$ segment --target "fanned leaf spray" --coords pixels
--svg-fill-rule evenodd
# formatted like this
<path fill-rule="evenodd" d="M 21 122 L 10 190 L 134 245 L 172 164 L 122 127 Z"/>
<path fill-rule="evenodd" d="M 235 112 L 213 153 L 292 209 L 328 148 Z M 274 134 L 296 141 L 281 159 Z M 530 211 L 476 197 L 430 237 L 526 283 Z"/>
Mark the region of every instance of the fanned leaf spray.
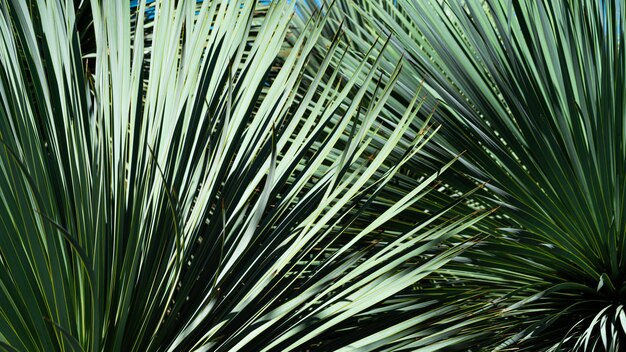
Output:
<path fill-rule="evenodd" d="M 440 282 L 452 292 L 465 291 L 474 306 L 480 298 L 486 304 L 475 312 L 488 323 L 476 325 L 474 332 L 491 331 L 491 335 L 481 338 L 482 345 L 495 349 L 616 351 L 624 348 L 626 335 L 624 307 L 626 290 L 626 121 L 625 81 L 626 55 L 624 48 L 626 4 L 622 1 L 583 0 L 579 1 L 524 1 L 520 0 L 454 1 L 373 0 L 369 1 L 348 1 L 334 10 L 332 25 L 344 21 L 354 47 L 381 34 L 391 34 L 392 50 L 385 52 L 387 66 L 404 56 L 409 64 L 398 84 L 410 91 L 425 81 L 425 86 L 435 99 L 426 103 L 427 108 L 439 101 L 438 117 L 444 126 L 432 154 L 437 157 L 443 149 L 455 153 L 465 151 L 457 169 L 479 183 L 487 181 L 490 192 L 478 193 L 474 203 L 486 206 L 500 205 L 499 217 L 480 223 L 481 228 L 493 235 L 464 255 L 465 262 L 445 267 L 449 276 Z M 468 185 L 455 176 L 444 180 L 452 189 L 461 190 Z M 392 106 L 403 106 L 407 100 L 401 93 Z M 420 171 L 420 164 L 407 163 L 416 171 Z"/>
<path fill-rule="evenodd" d="M 345 50 L 342 31 L 333 32 L 327 48 L 320 44 L 327 17 L 320 11 L 295 33 L 291 26 L 293 2 L 216 1 L 142 1 L 133 5 L 115 1 L 82 2 L 1 0 L 0 7 L 0 342 L 3 349 L 25 351 L 231 351 L 359 348 L 366 351 L 390 346 L 402 339 L 412 340 L 450 306 L 405 294 L 417 282 L 446 263 L 467 246 L 460 242 L 442 244 L 486 215 L 470 214 L 447 221 L 440 216 L 447 210 L 407 224 L 402 231 L 390 232 L 380 230 L 429 192 L 440 171 L 434 172 L 405 194 L 380 196 L 406 161 L 415 159 L 436 129 L 424 124 L 420 134 L 406 135 L 423 100 L 416 92 L 397 120 L 384 119 L 381 115 L 400 73 L 400 64 L 388 75 L 378 68 L 384 44 L 376 42 L 361 56 Z M 374 339 L 355 333 L 365 326 Z"/>

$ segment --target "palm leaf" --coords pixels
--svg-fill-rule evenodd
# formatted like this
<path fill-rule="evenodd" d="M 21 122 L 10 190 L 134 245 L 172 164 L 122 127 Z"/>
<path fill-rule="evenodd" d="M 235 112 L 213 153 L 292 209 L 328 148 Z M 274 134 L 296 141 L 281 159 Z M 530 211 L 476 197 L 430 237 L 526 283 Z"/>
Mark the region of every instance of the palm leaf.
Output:
<path fill-rule="evenodd" d="M 477 291 L 488 301 L 498 302 L 483 314 L 490 322 L 495 337 L 482 343 L 500 348 L 545 349 L 618 350 L 624 343 L 625 331 L 619 321 L 622 313 L 626 244 L 625 210 L 626 182 L 624 167 L 626 161 L 624 83 L 624 18 L 626 9 L 623 2 L 587 1 L 489 1 L 473 2 L 451 1 L 373 1 L 356 1 L 333 14 L 336 19 L 347 17 L 354 46 L 380 33 L 392 33 L 392 50 L 386 52 L 386 62 L 391 63 L 403 55 L 414 73 L 401 76 L 399 83 L 410 91 L 425 81 L 426 89 L 440 102 L 438 117 L 444 126 L 438 143 L 441 149 L 456 153 L 464 151 L 460 171 L 480 183 L 488 179 L 490 192 L 474 199 L 481 204 L 501 205 L 499 218 L 481 222 L 484 229 L 497 235 L 477 246 L 466 258 L 471 264 L 451 265 L 444 272 L 462 282 L 473 298 Z M 452 191 L 467 187 L 456 178 L 447 182 Z M 399 95 L 398 107 L 407 99 Z M 434 100 L 425 103 L 427 108 L 435 104 Z"/>
<path fill-rule="evenodd" d="M 394 121 L 379 117 L 401 73 L 399 64 L 389 75 L 380 75 L 381 41 L 374 41 L 364 57 L 343 51 L 342 32 L 332 32 L 330 45 L 325 49 L 326 14 L 317 12 L 295 36 L 290 24 L 294 4 L 287 2 L 220 1 L 140 2 L 134 7 L 110 1 L 91 1 L 78 18 L 73 3 L 41 0 L 32 6 L 21 1 L 3 0 L 0 4 L 0 116 L 0 227 L 0 344 L 24 351 L 83 350 L 87 351 L 292 350 L 307 348 L 347 348 L 352 343 L 364 350 L 412 344 L 437 317 L 430 308 L 436 301 L 417 301 L 410 287 L 455 257 L 468 246 L 458 240 L 446 242 L 488 214 L 471 214 L 451 219 L 442 217 L 446 210 L 407 225 L 403 231 L 387 233 L 378 229 L 403 213 L 431 190 L 430 185 L 454 160 L 442 166 L 405 194 L 382 193 L 403 165 L 417 156 L 432 136 L 433 129 L 406 136 L 422 101 L 417 94 Z M 93 30 L 93 48 L 83 52 L 81 34 Z M 375 343 L 354 332 L 363 327 L 378 337 Z M 451 344 L 444 333 L 426 341 Z M 397 148 L 411 138 L 400 155 Z M 369 89 L 377 81 L 379 90 Z"/>

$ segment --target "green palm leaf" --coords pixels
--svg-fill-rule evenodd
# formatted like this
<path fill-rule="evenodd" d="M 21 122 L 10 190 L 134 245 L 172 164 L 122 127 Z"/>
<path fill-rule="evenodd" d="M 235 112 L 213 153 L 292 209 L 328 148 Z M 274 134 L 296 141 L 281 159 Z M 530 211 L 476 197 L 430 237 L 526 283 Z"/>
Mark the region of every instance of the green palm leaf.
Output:
<path fill-rule="evenodd" d="M 519 348 L 533 351 L 547 349 L 618 350 L 624 345 L 625 330 L 622 324 L 626 265 L 626 208 L 626 142 L 624 69 L 626 65 L 624 42 L 626 5 L 621 1 L 439 1 L 373 1 L 357 1 L 335 11 L 334 18 L 348 17 L 354 46 L 380 33 L 392 33 L 392 50 L 385 53 L 388 64 L 404 55 L 414 73 L 401 76 L 399 83 L 410 91 L 421 84 L 422 76 L 428 91 L 440 101 L 438 113 L 443 125 L 439 148 L 456 153 L 464 151 L 460 171 L 480 182 L 488 179 L 490 192 L 475 198 L 478 203 L 502 205 L 499 217 L 481 223 L 485 230 L 498 233 L 466 255 L 469 264 L 447 266 L 448 281 L 461 280 L 472 297 L 478 292 L 489 303 L 482 314 L 490 322 L 494 338 L 483 341 L 485 345 L 500 349 Z M 453 190 L 468 186 L 451 178 L 447 185 Z M 397 106 L 407 100 L 399 94 Z M 426 102 L 427 109 L 436 102 Z"/>
<path fill-rule="evenodd" d="M 470 215 L 449 219 L 442 217 L 446 209 L 408 224 L 399 232 L 380 231 L 382 225 L 395 220 L 432 189 L 428 187 L 451 162 L 422 180 L 407 193 L 383 193 L 403 165 L 415 158 L 432 136 L 431 128 L 413 136 L 407 132 L 422 102 L 417 94 L 394 121 L 380 117 L 400 75 L 400 66 L 380 77 L 381 42 L 375 42 L 364 57 L 344 52 L 341 32 L 333 32 L 328 48 L 323 47 L 326 17 L 320 12 L 295 34 L 290 24 L 294 4 L 216 1 L 154 2 L 154 18 L 147 18 L 145 0 L 135 10 L 114 1 L 94 1 L 81 5 L 78 17 L 71 1 L 0 1 L 0 143 L 0 342 L 4 348 L 28 351 L 80 350 L 91 351 L 206 351 L 326 349 L 355 348 L 367 350 L 408 346 L 428 334 L 427 325 L 452 308 L 433 299 L 416 299 L 410 287 L 468 247 L 458 240 L 446 242 L 488 214 Z M 450 344 L 446 330 L 422 343 Z M 356 332 L 365 326 L 375 339 Z M 461 329 L 454 320 L 446 329 Z"/>

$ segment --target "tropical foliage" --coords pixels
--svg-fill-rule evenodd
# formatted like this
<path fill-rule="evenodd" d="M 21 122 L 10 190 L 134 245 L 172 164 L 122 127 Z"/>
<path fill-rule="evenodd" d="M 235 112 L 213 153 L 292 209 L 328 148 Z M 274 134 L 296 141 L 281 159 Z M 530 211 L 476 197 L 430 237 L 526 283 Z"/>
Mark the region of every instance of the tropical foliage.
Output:
<path fill-rule="evenodd" d="M 626 344 L 626 98 L 625 5 L 623 1 L 587 0 L 338 0 L 332 4 L 315 1 L 117 1 L 0 0 L 0 350 L 15 351 L 326 351 L 547 350 L 620 351 Z"/>
<path fill-rule="evenodd" d="M 461 284 L 479 313 L 490 322 L 491 338 L 483 338 L 482 345 L 490 349 L 619 351 L 626 345 L 626 223 L 626 163 L 625 84 L 626 52 L 624 48 L 626 6 L 623 1 L 582 0 L 578 1 L 524 1 L 520 0 L 448 1 L 373 0 L 350 2 L 333 10 L 334 23 L 349 22 L 351 43 L 357 47 L 369 38 L 391 34 L 393 50 L 386 53 L 388 64 L 404 56 L 411 70 L 401 76 L 399 84 L 409 91 L 421 85 L 422 79 L 433 98 L 426 106 L 439 103 L 437 116 L 444 126 L 438 142 L 440 149 L 464 153 L 456 170 L 479 182 L 488 181 L 488 192 L 479 193 L 473 200 L 479 204 L 500 205 L 499 217 L 477 224 L 492 236 L 463 255 L 469 263 L 447 266 L 448 279 L 440 282 L 456 292 Z M 462 190 L 467 186 L 453 173 L 448 173 L 450 189 Z M 398 106 L 402 106 L 407 97 L 398 94 Z M 476 304 L 478 297 L 485 303 L 481 310 Z"/>
<path fill-rule="evenodd" d="M 324 12 L 318 12 L 297 29 L 292 26 L 294 2 L 164 1 L 129 3 L 94 0 L 90 2 L 0 0 L 0 348 L 9 351 L 202 351 L 338 349 L 387 350 L 445 347 L 474 336 L 450 337 L 469 322 L 457 319 L 455 304 L 417 295 L 413 286 L 472 244 L 457 236 L 489 213 L 467 213 L 459 217 L 443 216 L 459 199 L 417 219 L 405 215 L 433 190 L 433 181 L 456 160 L 451 156 L 432 173 L 413 178 L 411 189 L 395 176 L 405 163 L 416 161 L 438 127 L 424 123 L 418 133 L 408 132 L 423 101 L 416 91 L 399 115 L 387 116 L 387 105 L 402 68 L 398 63 L 389 75 L 380 66 L 383 41 L 373 41 L 365 53 L 349 51 L 341 31 L 328 31 Z"/>

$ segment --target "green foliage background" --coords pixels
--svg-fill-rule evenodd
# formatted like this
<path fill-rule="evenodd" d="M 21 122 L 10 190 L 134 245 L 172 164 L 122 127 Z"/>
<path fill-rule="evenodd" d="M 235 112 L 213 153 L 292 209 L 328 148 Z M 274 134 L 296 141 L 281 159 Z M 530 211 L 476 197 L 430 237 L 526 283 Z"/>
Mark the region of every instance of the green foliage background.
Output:
<path fill-rule="evenodd" d="M 114 1 L 0 0 L 0 348 L 9 351 L 342 351 L 541 350 L 620 351 L 626 342 L 626 234 L 625 11 L 624 1 L 428 0 L 258 1 L 141 1 L 130 4 Z"/>

